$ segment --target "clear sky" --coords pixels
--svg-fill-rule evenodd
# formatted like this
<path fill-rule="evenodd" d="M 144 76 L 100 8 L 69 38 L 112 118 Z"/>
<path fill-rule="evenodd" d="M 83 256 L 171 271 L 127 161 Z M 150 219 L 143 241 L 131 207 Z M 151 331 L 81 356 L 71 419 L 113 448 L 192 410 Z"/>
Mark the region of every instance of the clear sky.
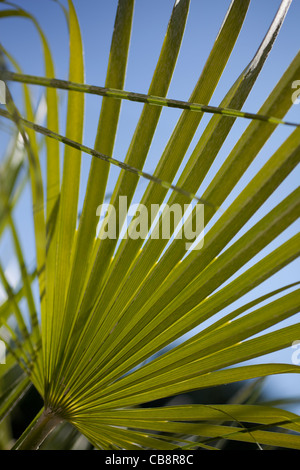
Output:
<path fill-rule="evenodd" d="M 168 97 L 187 101 L 204 65 L 229 5 L 230 0 L 192 0 L 185 34 Z M 126 90 L 147 93 L 173 6 L 173 0 L 136 0 L 130 49 L 125 86 Z M 104 86 L 111 37 L 117 4 L 117 0 L 73 0 L 80 22 L 85 52 L 85 83 Z M 252 0 L 239 39 L 210 103 L 217 106 L 240 73 L 252 58 L 260 44 L 280 4 L 280 0 Z M 252 91 L 243 108 L 246 112 L 257 112 L 299 49 L 300 0 L 294 0 L 276 42 Z M 0 21 L 0 42 L 19 61 L 24 73 L 43 75 L 42 51 L 37 32 L 31 22 L 23 18 L 7 18 Z M 58 4 L 51 0 L 15 0 L 17 4 L 35 15 L 47 37 L 55 60 L 57 78 L 65 79 L 68 75 L 68 33 L 64 16 Z M 123 159 L 125 155 L 141 110 L 141 105 L 137 103 L 123 102 L 114 154 L 116 158 Z M 152 172 L 180 114 L 180 110 L 164 109 L 145 167 L 146 171 Z M 225 208 L 292 130 L 279 126 L 225 203 Z M 256 296 L 299 279 L 299 262 L 295 262 L 243 298 L 245 302 Z M 27 248 L 26 253 L 29 263 L 34 258 L 32 225 L 28 221 L 28 193 L 16 211 L 16 220 Z M 98 121 L 101 98 L 87 95 L 84 144 L 93 146 Z M 281 199 L 297 187 L 300 175 L 298 169 L 286 180 L 247 225 L 247 229 Z M 269 391 L 275 397 L 284 394 L 292 396 L 299 392 L 300 379 L 294 377 L 269 378 Z M 238 119 L 203 184 L 203 190 L 210 177 L 232 148 L 241 132 L 250 122 Z M 256 262 L 272 250 L 280 240 L 286 240 L 299 229 L 299 223 L 295 223 L 256 257 Z M 291 363 L 292 348 L 273 354 L 271 361 Z M 83 155 L 81 202 L 84 194 L 84 186 L 88 173 L 90 158 Z M 211 116 L 207 115 L 203 118 L 187 155 L 187 159 Z M 286 118 L 300 123 L 300 105 L 293 105 Z M 4 262 L 9 262 L 8 240 L 0 244 L 0 255 Z M 107 191 L 112 189 L 119 170 L 112 167 Z M 137 196 L 141 195 L 147 183 L 143 181 L 138 187 Z M 37 102 L 42 89 L 37 86 L 34 91 Z M 18 96 L 19 85 L 11 85 L 12 92 Z M 63 107 L 66 101 L 66 91 L 60 93 Z M 4 152 L 4 139 L 0 145 L 0 157 Z M 61 133 L 64 133 L 63 120 L 61 116 Z M 0 3 L 0 9 L 5 8 L 5 4 Z"/>

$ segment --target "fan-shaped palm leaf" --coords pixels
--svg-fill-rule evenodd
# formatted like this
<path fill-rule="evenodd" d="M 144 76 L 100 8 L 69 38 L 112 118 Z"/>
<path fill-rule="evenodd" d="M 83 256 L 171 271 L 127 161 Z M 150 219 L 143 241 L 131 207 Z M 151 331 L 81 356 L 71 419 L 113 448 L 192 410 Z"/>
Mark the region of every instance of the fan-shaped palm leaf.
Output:
<path fill-rule="evenodd" d="M 244 300 L 243 296 L 299 257 L 299 235 L 293 234 L 283 243 L 277 242 L 267 255 L 262 251 L 298 219 L 300 200 L 298 188 L 288 193 L 251 226 L 251 219 L 295 169 L 300 159 L 300 124 L 284 119 L 291 105 L 291 85 L 300 75 L 300 57 L 298 53 L 257 113 L 242 111 L 243 106 L 272 48 L 292 0 L 283 0 L 272 23 L 255 55 L 233 84 L 218 107 L 209 104 L 233 50 L 246 16 L 250 1 L 232 0 L 208 58 L 188 101 L 166 98 L 184 34 L 190 0 L 176 0 L 149 89 L 146 94 L 124 91 L 125 79 L 135 0 L 119 0 L 116 15 L 105 84 L 87 85 L 85 81 L 83 42 L 77 14 L 72 1 L 68 0 L 67 16 L 70 42 L 69 75 L 67 81 L 56 78 L 50 49 L 45 35 L 34 16 L 17 6 L 3 3 L 0 19 L 11 18 L 30 21 L 37 30 L 42 43 L 45 65 L 45 77 L 25 74 L 3 46 L 1 50 L 10 66 L 0 72 L 7 85 L 6 109 L 0 108 L 0 115 L 17 128 L 13 146 L 4 164 L 5 178 L 1 184 L 1 234 L 7 226 L 10 230 L 22 276 L 20 289 L 13 290 L 0 263 L 0 277 L 8 297 L 0 307 L 1 333 L 8 349 L 7 363 L 1 374 L 0 419 L 4 418 L 32 382 L 43 398 L 44 407 L 15 445 L 16 449 L 38 448 L 54 427 L 69 422 L 98 449 L 216 449 L 218 440 L 242 441 L 261 445 L 300 449 L 300 417 L 291 412 L 266 405 L 233 404 L 153 407 L 143 407 L 146 403 L 194 390 L 278 374 L 298 374 L 299 365 L 268 363 L 242 363 L 290 346 L 300 335 L 300 324 L 293 320 L 299 311 L 299 280 Z M 36 268 L 32 272 L 27 266 L 13 215 L 23 183 L 16 180 L 21 167 L 13 164 L 17 140 L 23 139 L 22 151 L 27 157 L 33 208 L 36 256 Z M 183 109 L 153 173 L 143 169 L 164 107 Z M 122 99 L 144 104 L 127 153 L 113 157 Z M 292 129 L 285 140 L 232 200 L 228 198 L 278 126 Z M 159 236 L 172 204 L 185 213 L 183 228 L 193 227 L 201 214 L 206 234 L 192 250 L 187 230 L 176 236 L 177 223 L 172 221 L 168 238 Z M 109 200 L 114 211 L 107 215 L 100 232 L 116 219 L 116 237 L 96 237 L 98 207 L 105 200 L 110 164 L 121 170 Z M 83 144 L 85 94 L 103 96 L 94 148 Z M 251 120 L 219 168 L 211 175 L 211 168 L 237 119 Z M 131 205 L 140 179 L 148 182 L 124 239 L 120 234 L 127 215 L 122 210 L 122 196 Z M 29 84 L 46 88 L 47 123 L 36 122 Z M 82 210 L 77 226 L 82 157 L 92 160 Z M 67 95 L 66 129 L 60 132 L 57 88 Z M 24 91 L 25 109 L 13 98 L 11 82 L 21 82 Z M 147 238 L 130 236 L 139 229 L 141 210 L 146 210 Z M 201 120 L 207 112 L 211 117 L 195 145 L 193 140 Z M 38 138 L 45 139 L 47 164 L 44 177 Z M 40 304 L 37 312 L 31 283 L 37 274 Z M 31 321 L 28 327 L 20 302 L 25 296 Z M 17 378 L 9 376 L 16 365 L 23 371 Z M 72 433 L 67 433 L 66 445 L 74 442 Z M 65 147 L 60 166 L 60 144 Z M 159 215 L 159 208 L 165 201 L 167 205 Z M 189 338 L 177 342 L 186 333 Z M 192 145 L 190 157 L 184 158 Z"/>

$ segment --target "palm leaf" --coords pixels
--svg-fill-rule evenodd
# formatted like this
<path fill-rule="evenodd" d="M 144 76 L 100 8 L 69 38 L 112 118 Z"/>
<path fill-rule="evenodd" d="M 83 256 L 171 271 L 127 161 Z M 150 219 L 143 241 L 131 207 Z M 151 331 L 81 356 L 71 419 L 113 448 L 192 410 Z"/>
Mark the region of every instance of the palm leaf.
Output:
<path fill-rule="evenodd" d="M 0 108 L 0 116 L 11 121 L 22 138 L 29 169 L 36 250 L 36 271 L 26 266 L 24 250 L 12 216 L 24 184 L 16 179 L 20 168 L 10 170 L 11 156 L 6 159 L 11 178 L 1 188 L 1 233 L 9 226 L 22 275 L 21 285 L 14 291 L 0 262 L 0 277 L 8 297 L 0 307 L 1 333 L 8 350 L 8 363 L 0 378 L 0 419 L 6 418 L 32 382 L 43 398 L 44 407 L 14 445 L 13 450 L 55 445 L 57 436 L 67 436 L 64 445 L 72 449 L 79 432 L 97 449 L 219 449 L 219 442 L 238 441 L 268 447 L 300 449 L 300 419 L 297 414 L 262 404 L 235 403 L 203 405 L 153 406 L 153 401 L 196 390 L 282 374 L 299 374 L 300 367 L 294 364 L 260 363 L 253 360 L 290 346 L 300 332 L 295 316 L 299 311 L 299 283 L 297 279 L 256 295 L 255 289 L 299 257 L 299 235 L 291 233 L 283 242 L 277 240 L 297 222 L 299 211 L 299 188 L 283 196 L 254 223 L 253 218 L 290 175 L 294 175 L 300 158 L 300 124 L 284 119 L 292 105 L 291 85 L 300 75 L 300 58 L 297 54 L 257 113 L 242 111 L 243 107 L 273 47 L 292 1 L 283 0 L 256 53 L 216 107 L 209 104 L 229 60 L 247 16 L 249 1 L 232 0 L 210 53 L 188 101 L 167 98 L 188 19 L 189 0 L 175 1 L 160 53 L 147 94 L 124 91 L 133 19 L 134 0 L 119 0 L 117 9 L 104 86 L 87 85 L 84 78 L 83 39 L 78 17 L 72 1 L 68 0 L 67 18 L 70 44 L 68 80 L 55 78 L 53 58 L 45 34 L 33 15 L 18 7 L 0 10 L 0 18 L 24 18 L 31 21 L 39 33 L 45 61 L 45 77 L 24 74 L 14 59 L 2 48 L 16 71 L 2 70 L 3 79 L 23 86 L 25 102 L 24 112 L 7 87 L 7 110 Z M 154 170 L 150 172 L 144 169 L 164 106 L 183 110 Z M 142 110 L 127 151 L 118 157 L 113 157 L 122 100 L 143 103 Z M 119 168 L 118 178 L 109 199 L 118 219 L 115 238 L 96 236 L 97 208 L 106 198 L 110 164 Z M 121 197 L 126 196 L 128 205 L 134 200 L 140 180 L 147 180 L 148 184 L 128 226 L 127 236 L 137 231 L 141 207 L 147 211 L 147 238 L 120 237 L 127 214 L 122 213 Z M 203 217 L 204 238 L 199 237 L 194 250 L 185 229 L 181 238 L 176 236 L 178 222 L 171 222 L 169 237 L 165 239 L 159 236 L 173 204 L 182 210 L 183 229 L 192 228 L 200 213 Z M 83 144 L 85 94 L 102 96 L 102 104 L 93 148 Z M 231 195 L 273 133 L 281 126 L 286 129 L 285 138 L 236 196 Z M 46 88 L 47 120 L 45 126 L 35 121 L 29 85 Z M 251 120 L 223 162 L 212 172 L 218 156 L 237 120 Z M 79 196 L 82 182 L 81 153 L 92 158 L 78 225 Z M 57 89 L 67 95 L 65 134 L 59 131 Z M 40 306 L 37 314 L 31 287 L 36 272 L 39 284 Z M 38 134 L 46 144 L 46 169 L 42 172 Z M 27 298 L 31 321 L 29 329 L 19 300 Z M 199 124 L 206 113 L 212 116 L 198 138 Z M 23 372 L 14 380 L 9 376 L 16 364 Z M 64 146 L 62 174 L 60 168 L 59 144 Z M 151 227 L 150 209 L 155 205 L 156 220 Z M 114 216 L 110 215 L 100 229 L 100 235 Z M 77 429 L 75 434 L 64 428 L 66 422 Z"/>

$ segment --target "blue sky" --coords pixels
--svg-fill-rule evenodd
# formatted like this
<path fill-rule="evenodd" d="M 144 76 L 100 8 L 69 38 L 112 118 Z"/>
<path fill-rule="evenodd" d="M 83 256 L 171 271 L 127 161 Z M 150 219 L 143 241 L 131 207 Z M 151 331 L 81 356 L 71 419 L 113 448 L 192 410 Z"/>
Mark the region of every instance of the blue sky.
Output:
<path fill-rule="evenodd" d="M 168 97 L 187 101 L 204 65 L 229 5 L 229 0 L 192 0 L 185 34 Z M 136 0 L 130 49 L 125 86 L 126 90 L 147 93 L 173 6 L 173 0 Z M 104 86 L 111 37 L 118 0 L 73 0 L 81 25 L 85 54 L 85 83 Z M 239 38 L 210 104 L 218 105 L 237 77 L 253 57 L 269 26 L 280 4 L 280 0 L 252 0 Z M 276 42 L 254 87 L 243 107 L 245 111 L 256 113 L 298 51 L 299 47 L 300 0 L 294 0 Z M 15 0 L 17 4 L 35 15 L 47 37 L 55 60 L 57 77 L 63 79 L 68 77 L 68 33 L 65 20 L 59 5 L 51 0 Z M 2 44 L 18 61 L 24 73 L 43 75 L 42 51 L 37 33 L 30 21 L 22 18 L 1 19 L 0 35 Z M 123 159 L 125 155 L 141 110 L 141 105 L 137 103 L 123 102 L 114 154 L 116 158 Z M 145 166 L 146 171 L 152 172 L 180 114 L 180 110 L 164 109 Z M 225 208 L 289 134 L 292 130 L 282 126 L 277 129 L 264 147 L 225 203 Z M 28 223 L 29 193 L 25 193 L 25 197 L 17 209 L 15 218 L 27 250 L 28 262 L 32 262 L 34 255 L 32 223 Z M 299 262 L 294 262 L 245 297 L 245 302 L 267 290 L 272 290 L 279 286 L 299 279 Z M 101 99 L 87 95 L 84 143 L 92 147 L 95 139 Z M 281 199 L 298 185 L 300 170 L 296 170 L 278 189 L 248 223 L 247 229 Z M 274 396 L 285 394 L 293 396 L 300 388 L 300 379 L 293 376 L 268 379 L 269 391 Z M 235 144 L 237 138 L 250 122 L 238 119 L 203 184 L 203 190 L 212 174 Z M 299 229 L 299 223 L 295 223 L 256 257 L 256 262 L 272 250 L 279 241 L 287 239 Z M 90 159 L 87 155 L 82 157 L 82 184 L 79 203 L 82 203 Z M 272 361 L 291 363 L 292 348 L 272 354 Z M 202 120 L 184 161 L 188 158 L 210 117 L 206 115 Z M 286 118 L 300 122 L 300 106 L 293 105 Z M 7 263 L 10 259 L 7 240 L 0 244 L 0 257 Z M 112 189 L 118 174 L 118 169 L 112 167 L 108 184 L 108 191 Z M 137 198 L 141 195 L 148 182 L 140 181 L 137 192 Z M 33 91 L 37 102 L 43 89 L 36 87 Z M 18 97 L 20 85 L 11 85 L 14 96 Z M 0 142 L 0 156 L 4 151 L 6 136 Z M 66 92 L 60 92 L 63 107 L 66 101 Z M 62 119 L 61 133 L 65 133 Z M 2 10 L 6 6 L 0 3 Z"/>

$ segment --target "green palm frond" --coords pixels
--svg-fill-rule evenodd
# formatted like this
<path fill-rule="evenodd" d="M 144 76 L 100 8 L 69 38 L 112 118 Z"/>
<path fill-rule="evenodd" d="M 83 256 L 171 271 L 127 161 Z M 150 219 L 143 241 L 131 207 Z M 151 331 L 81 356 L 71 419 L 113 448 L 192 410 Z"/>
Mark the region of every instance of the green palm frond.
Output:
<path fill-rule="evenodd" d="M 134 0 L 118 0 L 105 82 L 95 85 L 85 84 L 84 38 L 75 6 L 68 0 L 68 7 L 56 5 L 67 18 L 69 39 L 68 79 L 57 79 L 48 40 L 35 16 L 16 5 L 1 2 L 0 21 L 28 21 L 35 30 L 42 45 L 44 76 L 25 74 L 4 43 L 0 52 L 6 63 L 0 72 L 6 87 L 6 104 L 0 108 L 0 117 L 12 127 L 11 142 L 0 168 L 0 236 L 9 231 L 20 272 L 20 284 L 14 288 L 0 260 L 0 281 L 6 297 L 0 306 L 0 337 L 7 347 L 7 363 L 0 366 L 0 421 L 6 419 L 32 384 L 43 399 L 44 406 L 11 449 L 60 447 L 75 448 L 81 435 L 91 448 L 127 450 L 140 449 L 218 449 L 231 440 L 266 447 L 300 449 L 300 418 L 296 413 L 255 401 L 256 383 L 272 375 L 300 373 L 298 364 L 260 362 L 264 356 L 291 346 L 300 336 L 298 278 L 266 290 L 263 283 L 299 258 L 299 234 L 292 233 L 282 241 L 280 237 L 299 220 L 300 188 L 282 195 L 259 217 L 260 210 L 296 170 L 300 159 L 300 123 L 284 118 L 293 104 L 291 86 L 300 76 L 300 52 L 296 55 L 256 113 L 242 110 L 274 45 L 292 1 L 283 0 L 259 48 L 217 106 L 209 105 L 246 21 L 250 0 L 232 0 L 202 71 L 188 100 L 167 98 L 187 24 L 190 0 L 176 0 L 147 93 L 124 91 L 134 14 Z M 185 393 L 259 378 L 228 403 L 155 406 L 155 402 Z M 30 188 L 35 246 L 35 266 L 28 266 L 26 251 L 13 216 L 25 188 Z M 164 106 L 182 112 L 152 172 L 145 167 Z M 123 101 L 137 102 L 142 108 L 127 151 L 115 158 L 114 153 Z M 84 145 L 85 98 L 101 97 L 101 107 L 93 146 Z M 240 190 L 239 184 L 274 132 L 283 128 L 286 136 Z M 215 168 L 218 156 L 237 121 L 245 124 L 224 160 Z M 169 237 L 161 236 L 171 205 L 181 211 L 182 233 L 177 237 L 178 220 L 170 220 Z M 47 112 L 43 123 L 38 120 L 33 97 L 37 86 L 43 91 Z M 121 235 L 140 182 L 148 182 L 129 220 L 126 237 Z M 98 228 L 98 208 L 106 201 L 113 209 Z M 201 216 L 203 232 L 192 239 L 189 234 Z M 145 210 L 146 237 L 133 237 L 141 228 L 141 213 Z M 90 159 L 89 175 L 83 184 L 82 159 Z M 112 192 L 108 185 L 112 168 L 119 171 Z M 115 237 L 100 237 L 114 220 Z M 23 101 L 13 94 L 19 85 Z M 61 103 L 61 95 L 67 99 L 65 110 Z M 126 197 L 127 213 L 121 201 Z M 81 209 L 80 193 L 84 195 Z M 201 119 L 210 116 L 206 124 Z"/>

